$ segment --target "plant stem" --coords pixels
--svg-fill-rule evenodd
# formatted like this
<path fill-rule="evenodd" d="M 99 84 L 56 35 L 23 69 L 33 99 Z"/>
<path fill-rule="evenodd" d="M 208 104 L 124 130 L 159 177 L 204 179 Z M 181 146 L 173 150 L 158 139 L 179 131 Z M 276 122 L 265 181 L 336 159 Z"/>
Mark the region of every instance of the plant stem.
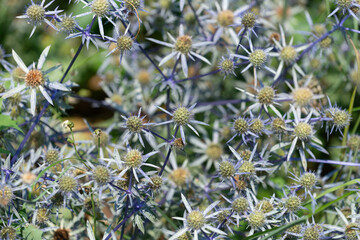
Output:
<path fill-rule="evenodd" d="M 47 100 L 46 102 L 42 109 L 31 126 L 18 148 L 11 160 L 11 166 L 13 166 L 16 162 L 18 157 L 25 145 L 28 141 L 32 133 L 49 106 L 50 103 Z M 69 72 L 75 61 L 79 55 L 84 45 L 85 44 L 81 43 L 77 51 L 66 70 L 62 77 L 60 81 L 60 83 L 62 83 Z M 57 90 L 51 95 L 51 99 L 55 99 L 56 96 L 58 92 L 58 90 Z"/>

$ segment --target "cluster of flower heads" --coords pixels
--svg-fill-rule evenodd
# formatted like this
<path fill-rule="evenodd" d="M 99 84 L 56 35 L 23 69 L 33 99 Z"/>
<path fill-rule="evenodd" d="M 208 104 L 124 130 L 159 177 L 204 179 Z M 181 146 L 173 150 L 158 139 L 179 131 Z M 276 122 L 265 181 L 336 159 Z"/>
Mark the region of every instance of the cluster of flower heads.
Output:
<path fill-rule="evenodd" d="M 336 58 L 332 50 L 341 45 L 335 54 L 347 56 L 349 67 L 340 70 L 349 75 L 344 92 L 345 102 L 354 102 L 345 90 L 360 82 L 349 33 L 359 33 L 357 25 L 360 5 L 357 0 L 338 0 L 320 4 L 325 17 L 315 24 L 306 8 L 307 1 L 220 1 L 149 1 L 146 7 L 141 0 L 69 0 L 69 6 L 80 6 L 77 13 L 59 9 L 60 1 L 31 2 L 20 17 L 33 26 L 29 37 L 44 23 L 67 39 L 81 38 L 81 45 L 60 79 L 51 72 L 59 71 L 60 65 L 49 66 L 44 62 L 48 56 L 55 58 L 49 45 L 45 48 L 36 62 L 26 65 L 15 48 L 10 55 L 0 47 L 0 110 L 0 159 L 0 239 L 108 239 L 202 239 L 298 239 L 309 240 L 332 239 L 360 240 L 360 226 L 357 188 L 344 187 L 358 183 L 360 136 L 355 134 L 360 121 L 349 131 L 353 119 L 350 113 L 333 102 L 327 92 L 326 72 L 336 68 Z M 101 79 L 100 87 L 107 97 L 102 101 L 83 98 L 72 91 L 74 74 L 67 76 L 84 46 L 91 52 L 91 42 L 98 51 L 106 53 L 97 74 Z M 115 113 L 108 128 L 98 127 L 84 119 L 86 130 L 69 120 L 61 121 L 59 117 L 71 107 L 70 96 L 90 102 L 93 108 L 107 107 Z M 89 140 L 78 140 L 77 131 L 91 133 Z M 79 18 L 92 15 L 86 26 L 79 25 Z M 309 25 L 291 21 L 298 15 Z M 140 34 L 145 36 L 142 41 L 136 39 Z M 333 166 L 334 171 L 328 170 L 327 166 Z"/>

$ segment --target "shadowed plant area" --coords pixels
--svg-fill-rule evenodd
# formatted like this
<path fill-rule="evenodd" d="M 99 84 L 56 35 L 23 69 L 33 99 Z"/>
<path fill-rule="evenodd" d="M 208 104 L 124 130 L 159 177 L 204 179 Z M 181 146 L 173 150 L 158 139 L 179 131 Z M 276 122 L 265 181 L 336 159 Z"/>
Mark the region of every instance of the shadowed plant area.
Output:
<path fill-rule="evenodd" d="M 226 240 L 328 240 L 333 239 L 360 240 L 360 29 L 360 0 L 72 0 L 0 0 L 0 240 L 81 240 Z"/>

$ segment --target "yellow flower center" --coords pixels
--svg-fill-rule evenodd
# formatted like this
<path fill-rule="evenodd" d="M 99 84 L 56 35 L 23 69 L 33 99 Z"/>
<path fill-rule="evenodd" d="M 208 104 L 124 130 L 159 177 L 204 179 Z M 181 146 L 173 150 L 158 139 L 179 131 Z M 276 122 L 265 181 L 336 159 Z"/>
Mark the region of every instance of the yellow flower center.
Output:
<path fill-rule="evenodd" d="M 224 161 L 220 163 L 219 167 L 219 171 L 220 175 L 224 178 L 229 178 L 233 176 L 234 176 L 235 172 L 235 168 L 233 164 L 227 161 Z"/>
<path fill-rule="evenodd" d="M 188 54 L 190 52 L 192 45 L 192 41 L 191 37 L 187 35 L 182 35 L 184 36 L 179 36 L 176 40 L 175 46 L 175 50 L 183 54 Z"/>
<path fill-rule="evenodd" d="M 131 116 L 131 118 L 130 116 L 126 122 L 126 124 L 127 128 L 131 131 L 130 132 L 136 133 L 140 133 L 142 129 L 143 124 L 141 119 L 139 117 L 135 116 Z"/>
<path fill-rule="evenodd" d="M 92 3 L 91 8 L 92 12 L 99 17 L 104 17 L 108 12 L 110 5 L 108 1 L 109 0 L 94 0 Z"/>
<path fill-rule="evenodd" d="M 180 107 L 176 109 L 173 115 L 173 119 L 176 125 L 185 125 L 189 123 L 190 119 L 191 112 L 186 108 L 184 107 Z"/>
<path fill-rule="evenodd" d="M 294 130 L 294 135 L 300 139 L 302 141 L 306 141 L 311 137 L 312 133 L 312 128 L 310 124 L 303 122 L 299 122 L 301 123 L 297 124 Z"/>
<path fill-rule="evenodd" d="M 297 55 L 297 53 L 294 47 L 290 46 L 286 46 L 282 48 L 280 54 L 280 58 L 287 63 L 291 63 L 292 62 L 296 59 Z"/>
<path fill-rule="evenodd" d="M 142 162 L 142 155 L 139 150 L 133 149 L 126 154 L 125 159 L 125 165 L 128 167 L 133 168 L 137 168 L 141 166 Z"/>
<path fill-rule="evenodd" d="M 35 23 L 41 22 L 45 17 L 45 10 L 42 6 L 35 4 L 30 6 L 29 6 L 26 11 L 26 15 L 29 17 L 29 20 Z"/>
<path fill-rule="evenodd" d="M 244 27 L 249 28 L 253 28 L 255 26 L 256 20 L 256 16 L 253 12 L 249 12 L 245 14 L 244 15 L 242 18 L 241 22 Z"/>
<path fill-rule="evenodd" d="M 265 224 L 266 219 L 264 213 L 262 211 L 256 210 L 255 211 L 251 213 L 248 217 L 248 220 L 250 225 L 255 228 L 260 228 L 264 226 Z"/>
<path fill-rule="evenodd" d="M 0 188 L 0 205 L 1 207 L 5 207 L 9 204 L 13 197 L 13 192 L 11 188 L 7 186 L 4 186 Z"/>
<path fill-rule="evenodd" d="M 267 105 L 272 104 L 275 96 L 275 92 L 273 88 L 268 86 L 265 86 L 267 87 L 263 87 L 259 92 L 258 91 L 257 98 L 260 104 L 264 104 Z"/>
<path fill-rule="evenodd" d="M 300 106 L 304 106 L 309 105 L 313 97 L 313 93 L 312 90 L 306 87 L 301 87 L 303 88 L 299 88 L 295 90 L 294 89 L 293 95 L 293 99 L 296 104 Z"/>
<path fill-rule="evenodd" d="M 133 45 L 133 41 L 131 37 L 124 35 L 119 37 L 118 36 L 117 43 L 117 47 L 120 52 L 130 51 Z"/>
<path fill-rule="evenodd" d="M 193 229 L 197 230 L 201 228 L 205 225 L 205 218 L 203 214 L 199 211 L 193 211 L 189 213 L 187 217 L 187 222 L 188 226 L 192 228 Z"/>

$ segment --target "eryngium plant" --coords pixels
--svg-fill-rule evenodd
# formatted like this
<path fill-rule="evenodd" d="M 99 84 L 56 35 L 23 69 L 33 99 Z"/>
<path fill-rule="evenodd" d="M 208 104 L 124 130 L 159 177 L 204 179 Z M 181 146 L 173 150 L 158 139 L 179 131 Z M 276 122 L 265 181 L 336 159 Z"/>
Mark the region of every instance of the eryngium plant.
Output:
<path fill-rule="evenodd" d="M 359 182 L 360 110 L 358 86 L 360 82 L 359 25 L 360 2 L 356 0 L 302 1 L 259 0 L 219 1 L 197 0 L 78 0 L 70 1 L 50 0 L 32 1 L 8 1 L 2 4 L 0 63 L 0 239 L 159 239 L 185 240 L 190 239 L 257 239 L 306 240 L 337 239 L 360 240 Z"/>

